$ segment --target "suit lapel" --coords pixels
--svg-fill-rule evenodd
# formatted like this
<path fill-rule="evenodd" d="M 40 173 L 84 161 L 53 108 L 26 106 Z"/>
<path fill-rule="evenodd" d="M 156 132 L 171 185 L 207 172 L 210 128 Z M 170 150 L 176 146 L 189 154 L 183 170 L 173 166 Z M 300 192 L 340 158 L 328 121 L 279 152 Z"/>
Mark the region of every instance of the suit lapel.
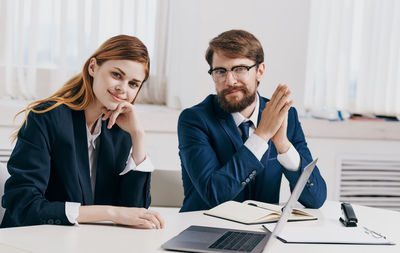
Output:
<path fill-rule="evenodd" d="M 224 130 L 231 140 L 234 146 L 236 151 L 243 145 L 243 142 L 240 136 L 240 134 L 231 114 L 224 111 L 219 105 L 218 101 L 217 96 L 215 96 L 213 102 L 215 113 L 216 111 L 217 118 L 220 124 Z"/>
<path fill-rule="evenodd" d="M 265 108 L 266 102 L 270 101 L 269 100 L 262 98 L 258 92 L 257 92 L 259 99 L 259 109 L 258 118 L 257 127 L 259 123 L 261 118 L 262 113 Z"/>
<path fill-rule="evenodd" d="M 76 111 L 72 110 L 74 132 L 76 156 L 78 168 L 77 167 L 78 172 L 80 185 L 82 190 L 83 204 L 88 205 L 94 204 L 93 203 L 92 191 L 91 187 L 90 174 L 88 152 L 88 146 L 86 132 L 86 123 L 85 118 L 84 111 Z"/>
<path fill-rule="evenodd" d="M 115 171 L 115 158 L 114 154 L 116 154 L 115 147 L 112 141 L 111 131 L 105 127 L 107 126 L 107 121 L 102 123 L 102 128 L 100 136 L 100 149 L 98 154 L 97 171 L 96 177 L 95 198 L 95 204 L 101 204 L 110 203 L 113 201 L 116 187 L 113 185 L 117 184 L 118 176 L 117 171 Z"/>

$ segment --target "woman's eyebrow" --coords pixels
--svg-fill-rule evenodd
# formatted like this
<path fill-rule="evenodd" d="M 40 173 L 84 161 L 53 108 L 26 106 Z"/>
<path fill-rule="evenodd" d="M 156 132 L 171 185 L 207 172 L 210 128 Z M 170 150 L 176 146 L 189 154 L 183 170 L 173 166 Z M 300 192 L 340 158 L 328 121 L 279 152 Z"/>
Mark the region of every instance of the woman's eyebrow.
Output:
<path fill-rule="evenodd" d="M 126 75 L 124 71 L 118 67 L 113 67 L 116 69 L 121 72 L 121 73 L 124 77 Z M 142 81 L 134 78 L 129 81 L 132 81 L 136 82 L 140 84 L 142 83 Z"/>

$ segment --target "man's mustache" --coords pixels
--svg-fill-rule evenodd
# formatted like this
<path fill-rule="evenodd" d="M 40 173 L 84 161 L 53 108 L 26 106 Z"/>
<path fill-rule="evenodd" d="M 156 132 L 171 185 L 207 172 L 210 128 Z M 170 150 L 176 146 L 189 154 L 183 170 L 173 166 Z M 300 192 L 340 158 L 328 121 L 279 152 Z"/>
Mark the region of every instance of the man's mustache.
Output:
<path fill-rule="evenodd" d="M 234 87 L 229 87 L 221 91 L 221 95 L 225 96 L 226 95 L 232 92 L 237 91 L 241 91 L 245 94 L 247 94 L 248 91 L 246 87 L 242 86 L 238 86 Z"/>

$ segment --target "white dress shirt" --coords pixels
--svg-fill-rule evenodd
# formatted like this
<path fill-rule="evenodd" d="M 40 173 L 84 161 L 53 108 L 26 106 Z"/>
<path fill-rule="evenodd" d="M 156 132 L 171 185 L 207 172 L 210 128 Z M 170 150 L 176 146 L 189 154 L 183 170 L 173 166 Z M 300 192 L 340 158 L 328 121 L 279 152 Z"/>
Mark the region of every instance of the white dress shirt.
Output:
<path fill-rule="evenodd" d="M 95 188 L 98 152 L 100 148 L 100 138 L 98 138 L 101 133 L 102 120 L 100 118 L 96 121 L 94 130 L 93 135 L 86 125 L 88 147 L 89 163 L 92 191 L 93 196 L 94 198 Z M 118 175 L 124 175 L 132 170 L 146 172 L 151 172 L 155 169 L 152 163 L 147 154 L 145 160 L 138 165 L 137 166 L 132 156 L 132 147 L 130 153 L 127 159 L 126 165 L 125 169 Z M 70 222 L 76 224 L 76 220 L 79 215 L 79 208 L 82 203 L 72 202 L 66 202 L 65 209 L 66 216 Z"/>
<path fill-rule="evenodd" d="M 259 96 L 257 95 L 256 99 L 257 101 L 256 106 L 252 114 L 249 119 L 245 118 L 241 113 L 237 112 L 231 114 L 238 129 L 242 135 L 241 129 L 240 131 L 239 125 L 243 122 L 250 121 L 253 123 L 249 129 L 249 137 L 244 144 L 256 157 L 260 162 L 262 157 L 267 150 L 269 146 L 267 141 L 255 134 L 253 134 L 255 130 L 258 123 L 259 107 Z M 295 171 L 299 169 L 300 165 L 300 158 L 299 154 L 292 144 L 286 153 L 278 154 L 277 159 L 282 166 L 288 170 Z"/>

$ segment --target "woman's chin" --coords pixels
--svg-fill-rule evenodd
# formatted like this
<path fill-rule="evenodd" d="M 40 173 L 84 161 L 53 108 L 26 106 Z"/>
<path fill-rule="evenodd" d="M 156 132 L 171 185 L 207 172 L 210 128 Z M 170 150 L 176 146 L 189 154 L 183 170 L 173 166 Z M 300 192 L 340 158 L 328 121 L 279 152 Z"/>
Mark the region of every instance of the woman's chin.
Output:
<path fill-rule="evenodd" d="M 104 103 L 104 107 L 108 110 L 109 110 L 113 111 L 117 109 L 118 105 L 118 103 L 113 102 L 109 102 L 105 104 Z"/>

